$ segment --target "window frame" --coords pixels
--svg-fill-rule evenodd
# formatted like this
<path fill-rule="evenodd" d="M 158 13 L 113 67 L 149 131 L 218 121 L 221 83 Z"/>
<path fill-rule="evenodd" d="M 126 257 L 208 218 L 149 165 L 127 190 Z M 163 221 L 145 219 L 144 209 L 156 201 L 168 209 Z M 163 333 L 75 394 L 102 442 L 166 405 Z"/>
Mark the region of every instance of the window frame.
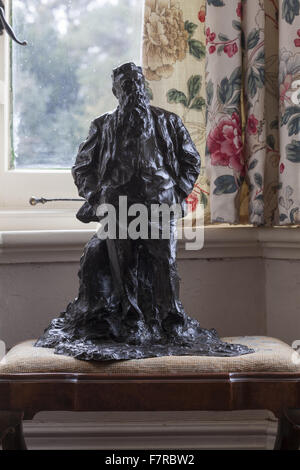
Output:
<path fill-rule="evenodd" d="M 29 230 L 33 226 L 39 228 L 38 218 L 42 217 L 41 228 L 48 227 L 52 229 L 60 229 L 85 228 L 75 218 L 76 211 L 81 203 L 73 202 L 52 203 L 49 208 L 41 209 L 44 206 L 32 207 L 28 204 L 31 196 L 51 198 L 74 198 L 79 197 L 70 170 L 44 169 L 10 169 L 11 143 L 11 95 L 11 69 L 10 38 L 4 33 L 0 38 L 0 230 Z M 4 0 L 6 16 L 10 18 L 10 0 Z M 48 225 L 46 221 L 46 213 L 50 216 Z M 90 223 L 86 228 L 91 229 Z M 55 222 L 55 213 L 58 217 Z"/>
<path fill-rule="evenodd" d="M 72 177 L 70 169 L 10 169 L 12 139 L 11 141 L 11 94 L 12 90 L 11 75 L 11 51 L 10 40 L 7 34 L 3 34 L 0 38 L 0 236 L 2 231 L 27 230 L 90 230 L 96 227 L 96 223 L 83 224 L 76 219 L 75 215 L 81 204 L 80 202 L 56 202 L 50 203 L 45 206 L 41 204 L 36 207 L 29 206 L 29 200 L 31 196 L 51 198 L 78 198 L 78 193 Z M 10 18 L 12 0 L 4 0 L 6 17 Z M 1 91 L 3 87 L 3 103 L 1 105 Z"/>

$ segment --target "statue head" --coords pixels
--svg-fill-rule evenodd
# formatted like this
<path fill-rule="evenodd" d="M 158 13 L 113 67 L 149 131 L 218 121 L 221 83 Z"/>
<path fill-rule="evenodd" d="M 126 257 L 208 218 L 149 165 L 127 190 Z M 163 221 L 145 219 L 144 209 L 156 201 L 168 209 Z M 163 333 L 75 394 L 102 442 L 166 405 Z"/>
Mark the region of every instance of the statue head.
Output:
<path fill-rule="evenodd" d="M 112 79 L 113 85 L 112 89 L 113 93 L 118 100 L 120 104 L 124 104 L 128 102 L 132 96 L 138 97 L 141 99 L 147 100 L 147 97 L 145 87 L 145 81 L 141 66 L 136 66 L 133 62 L 129 62 L 122 65 L 114 69 L 112 73 Z"/>

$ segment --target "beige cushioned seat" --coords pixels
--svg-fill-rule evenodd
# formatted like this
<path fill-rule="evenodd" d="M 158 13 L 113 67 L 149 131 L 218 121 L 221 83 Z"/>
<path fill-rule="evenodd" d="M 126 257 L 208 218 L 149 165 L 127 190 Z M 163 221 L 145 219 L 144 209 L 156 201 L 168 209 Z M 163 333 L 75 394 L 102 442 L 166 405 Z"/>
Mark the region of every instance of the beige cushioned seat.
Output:
<path fill-rule="evenodd" d="M 54 354 L 53 349 L 33 347 L 34 340 L 27 341 L 19 344 L 12 348 L 0 362 L 0 374 L 51 372 L 82 373 L 89 373 L 133 375 L 139 374 L 143 375 L 168 374 L 188 374 L 218 372 L 300 372 L 300 355 L 297 362 L 292 359 L 298 356 L 291 347 L 278 339 L 267 337 L 249 337 L 241 337 L 223 338 L 228 342 L 244 344 L 254 349 L 254 353 L 238 357 L 223 358 L 219 357 L 191 356 L 174 356 L 142 359 L 136 360 L 100 362 L 90 362 L 80 361 L 71 357 Z"/>

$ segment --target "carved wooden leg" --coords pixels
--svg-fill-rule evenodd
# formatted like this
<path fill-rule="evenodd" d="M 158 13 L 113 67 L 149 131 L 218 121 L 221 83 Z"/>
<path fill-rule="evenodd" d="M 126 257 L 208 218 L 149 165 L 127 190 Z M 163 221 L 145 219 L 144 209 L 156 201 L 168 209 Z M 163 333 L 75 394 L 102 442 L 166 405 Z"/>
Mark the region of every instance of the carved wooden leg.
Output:
<path fill-rule="evenodd" d="M 22 423 L 23 413 L 19 412 L 0 411 L 0 441 L 3 450 L 26 450 L 26 446 L 23 434 L 23 430 Z"/>
<path fill-rule="evenodd" d="M 276 440 L 274 450 L 298 450 L 300 445 L 300 410 L 286 410 L 279 419 L 278 424 L 278 428 Z"/>

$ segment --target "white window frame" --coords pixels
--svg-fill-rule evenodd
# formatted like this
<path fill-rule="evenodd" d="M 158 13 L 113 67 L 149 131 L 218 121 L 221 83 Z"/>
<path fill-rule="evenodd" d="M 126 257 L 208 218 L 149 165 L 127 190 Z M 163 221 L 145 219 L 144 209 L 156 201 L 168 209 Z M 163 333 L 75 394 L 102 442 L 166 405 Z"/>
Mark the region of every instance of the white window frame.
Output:
<path fill-rule="evenodd" d="M 34 207 L 29 205 L 30 196 L 53 198 L 77 198 L 78 194 L 70 170 L 38 170 L 30 169 L 24 170 L 10 169 L 9 165 L 11 149 L 10 122 L 10 68 L 9 37 L 5 32 L 0 38 L 0 230 L 12 230 L 79 229 L 92 229 L 94 224 L 83 224 L 76 220 L 75 214 L 80 206 L 80 202 L 50 203 L 46 208 L 41 205 Z M 4 0 L 6 16 L 9 19 L 9 0 Z"/>

